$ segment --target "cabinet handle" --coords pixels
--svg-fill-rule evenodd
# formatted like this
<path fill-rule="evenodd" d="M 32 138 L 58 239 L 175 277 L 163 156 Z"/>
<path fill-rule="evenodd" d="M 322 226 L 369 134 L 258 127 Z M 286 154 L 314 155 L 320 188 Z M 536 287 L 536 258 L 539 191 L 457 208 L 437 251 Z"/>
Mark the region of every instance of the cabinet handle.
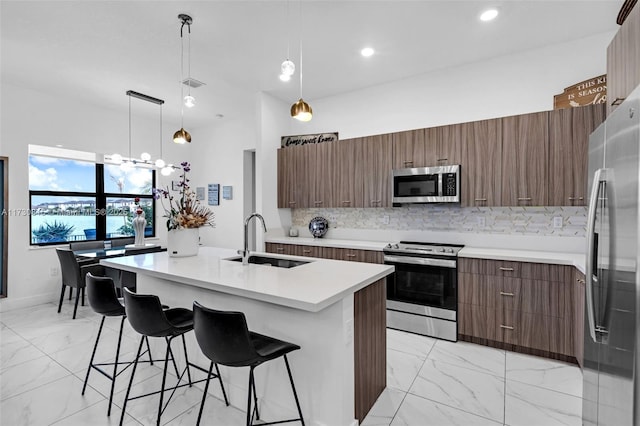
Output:
<path fill-rule="evenodd" d="M 354 254 L 346 254 L 347 257 L 356 257 L 356 255 Z"/>
<path fill-rule="evenodd" d="M 513 330 L 514 330 L 514 327 L 513 326 L 509 326 L 503 325 L 501 323 L 500 328 L 504 329 Z"/>
<path fill-rule="evenodd" d="M 413 165 L 413 161 L 404 161 L 404 165 Z"/>
<path fill-rule="evenodd" d="M 342 203 L 345 204 L 349 204 L 352 202 L 349 200 L 343 200 Z"/>
<path fill-rule="evenodd" d="M 321 204 L 324 202 L 321 200 L 319 201 L 315 201 L 314 204 L 319 205 L 317 204 Z"/>
<path fill-rule="evenodd" d="M 436 160 L 440 162 L 441 161 L 446 161 L 449 159 L 447 158 L 441 158 Z"/>
<path fill-rule="evenodd" d="M 295 204 L 297 203 L 294 201 L 290 201 L 289 203 L 290 205 Z"/>
<path fill-rule="evenodd" d="M 311 250 L 303 250 L 303 253 L 311 253 Z"/>
<path fill-rule="evenodd" d="M 576 197 L 568 197 L 569 202 L 570 201 L 573 201 L 577 199 Z"/>
<path fill-rule="evenodd" d="M 520 197 L 516 200 L 521 201 L 530 201 L 533 199 L 530 197 Z"/>
<path fill-rule="evenodd" d="M 616 106 L 621 104 L 626 98 L 622 98 L 618 97 L 611 102 L 611 106 Z"/>
<path fill-rule="evenodd" d="M 512 293 L 500 291 L 500 295 L 505 296 L 507 296 L 514 297 L 514 293 Z"/>
<path fill-rule="evenodd" d="M 277 251 L 284 251 L 284 248 L 280 247 L 276 248 Z"/>
<path fill-rule="evenodd" d="M 381 203 L 381 200 L 371 200 L 372 205 L 373 204 L 376 204 Z"/>
<path fill-rule="evenodd" d="M 499 266 L 499 270 L 503 271 L 507 271 L 512 272 L 514 271 L 514 268 L 500 267 Z"/>
<path fill-rule="evenodd" d="M 585 280 L 581 279 L 576 279 L 576 280 L 579 284 L 583 285 L 585 284 Z"/>
<path fill-rule="evenodd" d="M 476 198 L 475 201 L 478 202 L 486 202 L 487 200 L 487 198 Z"/>

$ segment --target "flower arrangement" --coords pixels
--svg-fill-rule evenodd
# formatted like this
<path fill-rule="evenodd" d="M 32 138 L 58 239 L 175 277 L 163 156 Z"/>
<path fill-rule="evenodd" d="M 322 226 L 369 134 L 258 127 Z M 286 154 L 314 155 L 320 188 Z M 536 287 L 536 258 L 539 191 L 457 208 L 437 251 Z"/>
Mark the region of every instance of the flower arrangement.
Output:
<path fill-rule="evenodd" d="M 167 229 L 169 230 L 188 228 L 198 228 L 204 226 L 215 226 L 214 221 L 214 214 L 205 206 L 200 205 L 193 190 L 189 187 L 187 174 L 190 170 L 190 164 L 187 162 L 181 162 L 182 171 L 178 185 L 179 189 L 179 196 L 175 197 L 170 193 L 168 187 L 164 189 L 160 188 L 153 188 L 154 199 L 159 199 L 165 211 L 163 217 L 167 217 Z M 169 202 L 167 207 L 164 200 Z"/>

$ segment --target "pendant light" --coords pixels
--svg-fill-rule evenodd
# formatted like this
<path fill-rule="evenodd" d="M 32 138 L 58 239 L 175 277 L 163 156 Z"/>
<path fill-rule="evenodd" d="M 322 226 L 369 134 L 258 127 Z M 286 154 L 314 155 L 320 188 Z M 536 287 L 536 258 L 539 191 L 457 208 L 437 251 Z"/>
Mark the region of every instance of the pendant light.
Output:
<path fill-rule="evenodd" d="M 179 14 L 178 17 L 181 23 L 180 31 L 181 43 L 181 79 L 180 83 L 181 89 L 181 126 L 180 130 L 176 131 L 173 136 L 173 141 L 178 144 L 191 143 L 191 135 L 184 128 L 184 107 L 187 100 L 184 96 L 183 84 L 184 76 L 184 44 L 183 29 L 186 24 L 188 28 L 189 40 L 189 51 L 190 49 L 190 28 L 193 21 L 189 15 L 183 14 Z M 188 102 L 195 101 L 190 94 L 190 84 L 189 86 L 189 93 L 186 97 L 191 98 Z M 189 57 L 189 71 L 190 69 L 190 55 Z"/>
<path fill-rule="evenodd" d="M 290 36 L 289 32 L 290 16 L 289 0 L 287 0 L 287 19 L 286 23 L 287 33 L 287 59 L 281 63 L 281 69 L 280 80 L 285 82 L 290 80 L 292 75 L 295 73 L 295 65 L 290 59 Z"/>
<path fill-rule="evenodd" d="M 302 58 L 302 2 L 300 2 L 300 60 L 299 83 L 300 81 L 300 99 L 291 106 L 290 112 L 292 117 L 300 121 L 307 122 L 312 119 L 312 107 L 303 100 L 302 89 L 302 82 L 303 74 L 302 69 L 303 65 Z"/>

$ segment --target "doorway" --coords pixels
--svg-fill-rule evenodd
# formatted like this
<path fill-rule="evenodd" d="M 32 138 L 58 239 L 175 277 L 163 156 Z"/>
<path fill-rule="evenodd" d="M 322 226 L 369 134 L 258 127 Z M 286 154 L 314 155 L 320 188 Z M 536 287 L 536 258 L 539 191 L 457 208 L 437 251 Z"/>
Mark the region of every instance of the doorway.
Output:
<path fill-rule="evenodd" d="M 243 203 L 243 218 L 247 217 L 255 211 L 256 205 L 256 183 L 255 179 L 256 173 L 255 169 L 256 165 L 256 161 L 255 150 L 245 150 L 243 154 L 243 192 L 244 196 Z M 249 251 L 256 251 L 256 228 L 255 223 L 249 227 L 248 239 L 249 241 Z"/>

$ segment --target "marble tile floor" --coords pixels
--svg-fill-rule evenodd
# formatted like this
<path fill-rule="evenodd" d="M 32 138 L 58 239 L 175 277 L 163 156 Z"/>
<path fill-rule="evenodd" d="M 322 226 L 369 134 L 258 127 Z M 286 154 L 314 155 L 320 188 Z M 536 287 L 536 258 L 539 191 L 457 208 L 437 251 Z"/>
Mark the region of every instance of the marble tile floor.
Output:
<path fill-rule="evenodd" d="M 493 425 L 528 426 L 581 425 L 582 374 L 577 366 L 462 342 L 453 343 L 388 329 L 387 354 L 387 387 L 363 422 L 363 426 Z M 55 304 L 47 304 L 25 309 L 0 313 L 0 425 L 54 425 L 58 426 L 117 425 L 120 417 L 122 400 L 129 380 L 129 370 L 122 374 L 117 381 L 111 417 L 106 416 L 110 382 L 94 371 L 84 397 L 80 393 L 100 319 L 88 306 L 79 307 L 77 319 L 71 320 L 72 304 L 66 300 L 62 313 L 57 314 Z M 179 389 L 162 418 L 162 424 L 170 426 L 195 425 L 202 393 L 201 387 Z M 245 422 L 245 412 L 232 407 L 225 407 L 221 400 L 210 396 L 205 406 L 203 425 L 239 425 Z M 138 400 L 128 405 L 124 425 L 154 425 L 157 397 Z M 107 319 L 97 357 L 102 363 L 110 360 L 112 350 L 100 348 L 114 348 L 117 338 L 119 319 Z M 133 393 L 160 386 L 161 371 L 160 367 L 147 365 L 137 371 Z M 137 348 L 138 335 L 126 324 L 121 357 L 130 358 Z"/>

